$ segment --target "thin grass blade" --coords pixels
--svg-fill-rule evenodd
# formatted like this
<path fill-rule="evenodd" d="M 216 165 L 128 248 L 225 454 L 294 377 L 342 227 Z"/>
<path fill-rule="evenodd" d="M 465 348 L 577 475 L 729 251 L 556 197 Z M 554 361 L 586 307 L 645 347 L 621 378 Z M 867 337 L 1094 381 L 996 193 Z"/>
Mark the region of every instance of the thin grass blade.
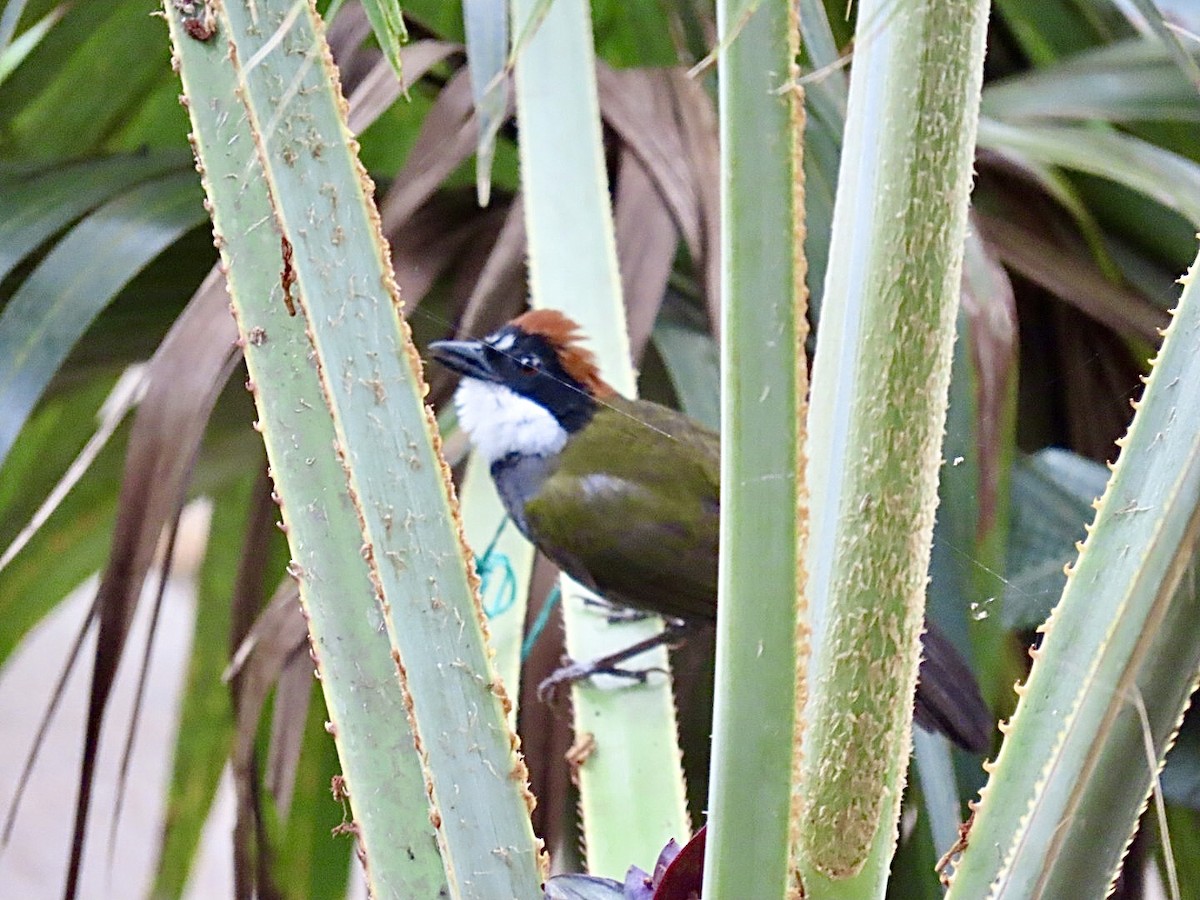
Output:
<path fill-rule="evenodd" d="M 465 0 L 463 7 L 464 30 L 466 34 L 468 59 L 478 130 L 476 153 L 476 186 L 479 206 L 487 206 L 490 198 L 492 165 L 497 134 L 507 115 L 509 88 L 507 76 L 508 42 L 508 0 Z"/>
<path fill-rule="evenodd" d="M 403 82 L 401 46 L 409 39 L 399 0 L 362 0 L 362 6 L 385 58 L 391 66 L 397 79 Z"/>
<path fill-rule="evenodd" d="M 1196 227 L 1200 227 L 1200 164 L 1128 134 L 1089 127 L 1035 123 L 1011 124 L 985 117 L 979 123 L 979 146 L 1013 156 L 1019 163 L 1023 158 L 1099 176 L 1126 186 L 1185 216 Z"/>

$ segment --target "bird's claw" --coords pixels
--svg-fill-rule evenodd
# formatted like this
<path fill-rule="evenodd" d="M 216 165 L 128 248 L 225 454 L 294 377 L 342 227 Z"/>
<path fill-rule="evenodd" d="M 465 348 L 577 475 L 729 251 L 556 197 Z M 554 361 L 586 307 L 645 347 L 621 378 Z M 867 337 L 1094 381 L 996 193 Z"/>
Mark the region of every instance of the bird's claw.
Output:
<path fill-rule="evenodd" d="M 587 676 L 586 667 L 574 662 L 570 662 L 561 666 L 540 682 L 537 689 L 538 699 L 543 702 L 552 702 L 556 699 L 559 689 L 564 685 L 568 685 L 582 678 Z"/>

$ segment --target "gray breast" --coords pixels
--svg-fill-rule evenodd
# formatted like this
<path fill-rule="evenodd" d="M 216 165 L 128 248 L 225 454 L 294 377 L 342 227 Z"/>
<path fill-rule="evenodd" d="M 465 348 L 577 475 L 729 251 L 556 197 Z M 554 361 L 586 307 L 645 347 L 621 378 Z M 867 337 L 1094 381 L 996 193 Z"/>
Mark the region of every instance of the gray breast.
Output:
<path fill-rule="evenodd" d="M 523 455 L 514 453 L 492 462 L 490 472 L 507 513 L 524 536 L 532 541 L 524 512 L 526 502 L 535 496 L 557 465 L 558 456 Z"/>

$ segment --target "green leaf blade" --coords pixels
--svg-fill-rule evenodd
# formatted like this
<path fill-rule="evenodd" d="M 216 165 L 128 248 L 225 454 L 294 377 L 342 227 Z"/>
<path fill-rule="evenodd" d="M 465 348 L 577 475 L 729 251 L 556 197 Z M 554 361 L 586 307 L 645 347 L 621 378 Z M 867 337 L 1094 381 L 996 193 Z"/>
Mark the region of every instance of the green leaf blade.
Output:
<path fill-rule="evenodd" d="M 800 826 L 801 866 L 808 897 L 873 897 L 882 892 L 896 840 L 897 820 L 910 747 L 911 707 L 895 698 L 911 696 L 916 678 L 957 309 L 982 70 L 988 4 L 971 0 L 920 4 L 866 3 L 858 9 L 859 40 L 853 71 L 822 318 L 814 367 L 809 432 L 811 509 L 808 596 L 814 648 L 808 671 L 812 696 L 804 749 L 804 810 Z"/>
<path fill-rule="evenodd" d="M 398 78 L 403 81 L 401 54 L 402 45 L 409 39 L 399 0 L 363 0 L 362 5 L 379 45 Z"/>
<path fill-rule="evenodd" d="M 802 99 L 786 80 L 797 74 L 792 63 L 800 35 L 788 2 L 731 2 L 718 5 L 722 284 L 720 552 L 713 738 L 704 880 L 705 896 L 783 897 L 790 885 L 798 693 L 797 664 L 807 648 L 807 637 L 798 627 L 803 542 L 800 434 L 805 391 L 805 315 L 801 151 Z"/>
<path fill-rule="evenodd" d="M 340 464 L 332 452 L 335 431 L 328 419 L 302 413 L 322 409 L 324 402 L 316 372 L 304 362 L 310 352 L 302 320 L 289 316 L 282 301 L 280 239 L 270 226 L 273 215 L 267 188 L 244 112 L 235 94 L 235 72 L 226 63 L 227 48 L 219 42 L 199 42 L 185 35 L 173 9 L 167 8 L 184 86 L 194 117 L 195 136 L 213 206 L 214 226 L 223 241 L 232 301 L 246 338 L 245 354 L 250 377 L 259 383 L 291 386 L 289 396 L 260 393 L 260 420 L 277 491 L 290 504 L 283 509 L 297 571 L 320 571 L 322 591 L 308 578 L 300 585 L 318 668 L 326 691 L 330 722 L 336 729 L 341 768 L 350 792 L 359 839 L 373 861 L 370 880 L 383 896 L 434 896 L 445 887 L 445 878 L 427 808 L 427 797 L 379 608 L 372 601 L 373 589 L 360 553 L 362 538 Z M 346 598 L 358 598 L 357 612 L 347 615 Z"/>
<path fill-rule="evenodd" d="M 434 895 L 442 889 L 469 897 L 535 897 L 540 881 L 538 852 L 530 825 L 523 764 L 504 720 L 504 692 L 492 675 L 446 479 L 424 403 L 419 362 L 402 321 L 369 184 L 353 152 L 321 27 L 310 4 L 281 3 L 225 6 L 220 31 L 229 41 L 238 97 L 247 112 L 216 121 L 244 127 L 219 176 L 206 159 L 208 189 L 229 189 L 215 208 L 227 262 L 243 260 L 233 243 L 256 242 L 240 281 L 230 274 L 268 451 L 312 635 L 371 885 L 380 896 Z M 217 160 L 229 142 L 214 133 L 208 147 Z M 227 77 L 220 104 L 229 104 L 236 86 Z M 204 63 L 220 69 L 220 58 L 206 47 Z M 177 37 L 175 45 L 195 54 L 195 41 Z M 466 727 L 472 740 L 454 739 Z M 303 389 L 300 399 L 283 388 Z"/>
<path fill-rule="evenodd" d="M 0 317 L 0 462 L 7 454 L 19 430 L 49 382 L 92 321 L 130 279 L 161 252 L 204 219 L 194 176 L 187 172 L 146 182 L 102 207 L 79 223 L 45 258 L 18 289 Z"/>
<path fill-rule="evenodd" d="M 509 85 L 507 77 L 508 47 L 508 0 L 465 0 L 463 7 L 464 26 L 466 34 L 468 62 L 478 127 L 476 162 L 477 195 L 480 206 L 487 206 L 490 198 L 492 165 L 497 135 L 507 116 Z"/>
<path fill-rule="evenodd" d="M 1200 293 L 1189 273 L 1183 293 L 1087 539 L 1070 574 L 1063 597 L 1044 627 L 1046 634 L 998 757 L 949 896 L 1019 897 L 1070 890 L 1100 897 L 1111 887 L 1158 763 L 1172 737 L 1194 683 L 1190 675 L 1200 663 L 1200 637 L 1190 625 L 1198 614 L 1193 555 L 1200 536 L 1200 405 L 1200 364 L 1194 351 L 1200 332 Z"/>

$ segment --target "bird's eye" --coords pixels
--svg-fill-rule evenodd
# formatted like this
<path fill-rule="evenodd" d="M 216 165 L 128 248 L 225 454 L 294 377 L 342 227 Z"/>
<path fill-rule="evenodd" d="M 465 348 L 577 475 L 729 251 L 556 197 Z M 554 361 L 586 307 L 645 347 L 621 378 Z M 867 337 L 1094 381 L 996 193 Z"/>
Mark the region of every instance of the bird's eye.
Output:
<path fill-rule="evenodd" d="M 532 354 L 528 354 L 521 356 L 518 360 L 518 365 L 523 375 L 532 375 L 539 371 L 542 365 L 541 359 L 537 356 Z"/>

